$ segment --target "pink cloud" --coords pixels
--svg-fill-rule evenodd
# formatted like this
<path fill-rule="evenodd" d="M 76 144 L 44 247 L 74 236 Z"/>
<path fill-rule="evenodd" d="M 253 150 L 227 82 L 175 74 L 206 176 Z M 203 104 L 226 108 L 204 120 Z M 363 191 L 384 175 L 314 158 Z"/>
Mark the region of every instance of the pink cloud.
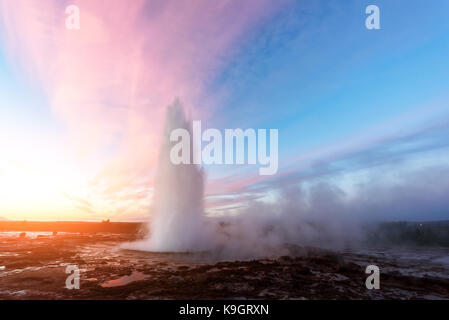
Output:
<path fill-rule="evenodd" d="M 108 186 L 100 188 L 112 197 L 118 192 L 135 184 L 137 188 L 151 188 L 152 182 L 150 176 L 155 165 L 165 107 L 176 97 L 180 98 L 195 118 L 203 118 L 212 115 L 214 101 L 206 91 L 207 85 L 232 56 L 247 33 L 272 14 L 282 4 L 269 0 L 236 1 L 226 0 L 188 0 L 166 1 L 120 0 L 108 1 L 92 0 L 62 1 L 58 0 L 38 1 L 16 0 L 0 0 L 0 13 L 5 44 L 9 57 L 46 93 L 51 109 L 66 125 L 71 146 L 82 156 L 97 156 L 111 151 L 114 156 L 108 156 L 97 177 Z M 81 30 L 66 30 L 65 25 L 65 7 L 70 4 L 75 4 L 80 8 Z M 98 181 L 92 184 L 98 187 Z"/>

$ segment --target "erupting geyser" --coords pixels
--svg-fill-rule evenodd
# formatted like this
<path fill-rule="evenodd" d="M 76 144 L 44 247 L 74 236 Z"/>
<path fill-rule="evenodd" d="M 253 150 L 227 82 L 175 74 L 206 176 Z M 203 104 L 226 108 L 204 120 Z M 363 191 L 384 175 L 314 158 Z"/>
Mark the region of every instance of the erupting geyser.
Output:
<path fill-rule="evenodd" d="M 172 145 L 177 142 L 170 142 L 170 134 L 174 129 L 183 128 L 191 132 L 191 127 L 182 107 L 177 99 L 166 111 L 166 120 L 155 183 L 154 205 L 150 221 L 150 231 L 149 238 L 142 242 L 131 244 L 132 249 L 165 252 L 180 252 L 206 250 L 210 244 L 208 240 L 204 216 L 203 196 L 204 188 L 204 177 L 202 169 L 198 165 L 188 164 L 174 165 L 170 160 L 170 152 Z"/>

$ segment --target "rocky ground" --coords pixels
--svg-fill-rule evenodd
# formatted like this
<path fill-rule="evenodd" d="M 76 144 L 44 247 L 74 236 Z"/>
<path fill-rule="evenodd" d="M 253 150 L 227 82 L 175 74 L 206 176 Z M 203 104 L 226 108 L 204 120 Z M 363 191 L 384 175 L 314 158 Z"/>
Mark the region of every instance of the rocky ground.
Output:
<path fill-rule="evenodd" d="M 368 262 L 382 264 L 381 258 L 359 255 L 341 254 L 313 248 L 290 247 L 290 255 L 276 258 L 242 261 L 219 261 L 208 254 L 171 254 L 142 252 L 120 249 L 119 244 L 133 240 L 133 235 L 103 234 L 62 234 L 41 236 L 33 239 L 16 235 L 0 236 L 0 299 L 449 299 L 449 278 L 404 275 L 390 263 L 387 272 L 381 272 L 381 289 L 368 291 L 365 286 L 365 268 Z M 66 289 L 67 265 L 76 265 L 80 270 L 80 289 Z"/>

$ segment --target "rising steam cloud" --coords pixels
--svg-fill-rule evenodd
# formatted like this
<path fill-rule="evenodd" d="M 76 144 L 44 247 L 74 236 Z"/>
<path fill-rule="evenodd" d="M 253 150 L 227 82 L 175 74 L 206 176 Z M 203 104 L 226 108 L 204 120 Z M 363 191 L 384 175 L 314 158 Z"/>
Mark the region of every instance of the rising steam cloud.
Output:
<path fill-rule="evenodd" d="M 195 165 L 184 164 L 174 165 L 170 160 L 170 151 L 173 144 L 170 140 L 170 133 L 175 129 L 182 128 L 188 130 L 191 134 L 191 126 L 179 101 L 175 101 L 173 105 L 168 107 L 166 113 L 166 121 L 163 140 L 160 152 L 156 179 L 153 211 L 149 225 L 150 235 L 145 241 L 132 244 L 131 248 L 148 251 L 167 252 L 199 251 L 209 249 L 211 244 L 209 230 L 204 217 L 204 175 L 201 168 Z"/>
<path fill-rule="evenodd" d="M 191 126 L 180 103 L 177 101 L 166 109 L 166 121 L 160 153 L 156 179 L 153 209 L 150 219 L 148 238 L 142 241 L 124 245 L 125 248 L 148 251 L 167 252 L 190 252 L 207 251 L 212 252 L 220 258 L 253 258 L 289 254 L 292 246 L 314 246 L 336 249 L 359 246 L 366 244 L 367 225 L 383 221 L 422 217 L 423 213 L 434 211 L 443 213 L 449 204 L 447 196 L 449 171 L 438 168 L 431 169 L 425 168 L 420 171 L 404 173 L 394 185 L 386 186 L 381 179 L 373 178 L 363 185 L 359 185 L 357 193 L 350 198 L 339 186 L 323 181 L 319 181 L 306 187 L 299 181 L 278 181 L 270 187 L 277 195 L 276 200 L 270 203 L 254 200 L 233 214 L 219 217 L 206 217 L 204 207 L 204 174 L 201 168 L 195 165 L 173 165 L 170 160 L 170 150 L 174 142 L 170 142 L 170 134 L 173 129 L 182 128 L 191 132 Z M 383 177 L 384 173 L 372 176 Z"/>
<path fill-rule="evenodd" d="M 253 202 L 248 208 L 241 210 L 237 216 L 224 218 L 210 217 L 206 218 L 204 208 L 204 173 L 199 166 L 186 164 L 174 165 L 170 160 L 170 151 L 173 144 L 170 140 L 170 134 L 174 129 L 181 128 L 191 131 L 191 126 L 180 103 L 177 101 L 166 109 L 166 121 L 160 153 L 156 179 L 153 209 L 149 223 L 149 234 L 146 240 L 124 245 L 125 248 L 159 252 L 193 252 L 211 250 L 222 256 L 231 257 L 249 257 L 281 254 L 286 244 L 322 244 L 334 237 L 338 238 L 339 227 L 326 224 L 317 228 L 311 223 L 301 219 L 300 211 L 307 211 L 301 201 L 301 190 L 297 188 L 282 191 L 280 203 L 272 204 Z M 334 205 L 328 201 L 329 206 Z"/>

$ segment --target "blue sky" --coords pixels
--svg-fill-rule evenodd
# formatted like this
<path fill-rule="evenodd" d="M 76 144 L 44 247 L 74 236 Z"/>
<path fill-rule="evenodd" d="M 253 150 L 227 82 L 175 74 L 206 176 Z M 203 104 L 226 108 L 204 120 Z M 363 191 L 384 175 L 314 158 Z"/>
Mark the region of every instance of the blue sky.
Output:
<path fill-rule="evenodd" d="M 401 115 L 422 106 L 435 104 L 445 99 L 449 83 L 445 80 L 449 66 L 447 55 L 449 48 L 449 22 L 446 14 L 449 4 L 443 1 L 413 5 L 405 1 L 377 1 L 381 11 L 381 30 L 367 30 L 364 25 L 366 1 L 323 1 L 314 1 L 313 7 L 299 2 L 286 9 L 287 15 L 283 12 L 260 32 L 249 38 L 236 58 L 232 60 L 214 85 L 218 88 L 234 88 L 217 118 L 225 118 L 237 126 L 247 127 L 249 122 L 255 126 L 281 128 L 286 134 L 281 142 L 291 147 L 296 144 L 307 146 L 349 136 L 363 131 L 367 128 Z M 308 139 L 297 139 L 300 133 L 306 134 Z"/>
<path fill-rule="evenodd" d="M 260 181 L 244 183 L 257 172 L 257 168 L 245 166 L 206 166 L 211 185 L 216 179 L 236 176 L 238 188 L 225 191 L 220 196 L 231 195 L 231 205 L 240 200 L 271 197 L 279 188 L 292 183 L 305 185 L 324 181 L 338 186 L 350 197 L 357 193 L 359 184 L 384 185 L 386 191 L 399 184 L 392 177 L 401 174 L 401 185 L 406 186 L 416 181 L 406 179 L 430 172 L 441 172 L 441 179 L 434 182 L 444 190 L 449 151 L 449 108 L 448 103 L 449 81 L 449 2 L 445 0 L 421 1 L 368 1 L 358 0 L 336 1 L 313 0 L 309 1 L 284 1 L 281 7 L 243 32 L 227 53 L 222 55 L 214 73 L 208 77 L 202 95 L 208 98 L 203 100 L 217 102 L 213 109 L 206 105 L 197 106 L 212 111 L 203 121 L 204 127 L 227 128 L 279 128 L 279 175 Z M 4 134 L 18 145 L 40 145 L 32 151 L 62 147 L 62 138 L 67 132 L 63 117 L 56 115 L 51 105 L 52 92 L 49 86 L 39 85 L 44 77 L 31 77 L 26 64 L 7 50 L 7 38 L 3 33 L 0 43 L 0 125 Z M 372 3 L 380 8 L 380 30 L 368 30 L 365 26 L 365 8 Z M 432 215 L 416 213 L 409 217 L 434 219 L 449 218 L 449 212 L 435 209 Z M 423 198 L 429 199 L 435 196 L 440 207 L 445 207 L 444 194 L 426 194 L 432 190 L 424 187 Z M 116 140 L 104 144 L 97 155 L 108 156 Z M 88 170 L 99 167 L 98 160 Z M 79 198 L 90 197 L 84 191 Z M 207 53 L 200 56 L 208 60 Z M 59 158 L 50 154 L 49 158 Z"/>
<path fill-rule="evenodd" d="M 413 5 L 404 1 L 377 1 L 381 11 L 381 30 L 366 30 L 364 8 L 371 2 L 355 1 L 336 2 L 332 1 L 314 1 L 313 6 L 298 2 L 288 8 L 258 33 L 252 35 L 214 84 L 212 89 L 233 88 L 222 108 L 222 114 L 217 114 L 216 119 L 226 119 L 226 125 L 246 127 L 250 126 L 279 128 L 283 134 L 281 143 L 285 149 L 307 148 L 360 134 L 370 128 L 398 117 L 405 117 L 401 126 L 407 127 L 408 121 L 404 115 L 419 108 L 430 108 L 426 117 L 438 117 L 437 109 L 442 112 L 447 111 L 443 104 L 446 99 L 449 84 L 446 80 L 449 69 L 449 60 L 445 58 L 449 50 L 449 22 L 445 13 L 449 6 L 445 1 Z"/>
<path fill-rule="evenodd" d="M 411 174 L 438 166 L 446 170 L 449 158 L 447 122 L 449 114 L 448 98 L 449 86 L 449 18 L 449 3 L 444 1 L 425 2 L 421 1 L 299 1 L 290 5 L 275 18 L 247 38 L 235 58 L 231 60 L 213 85 L 211 90 L 225 90 L 230 93 L 221 108 L 221 112 L 214 117 L 219 126 L 235 127 L 278 128 L 280 136 L 280 164 L 283 169 L 297 170 L 300 182 L 317 179 L 315 174 L 308 178 L 307 172 L 315 170 L 316 163 L 323 163 L 342 169 L 318 176 L 341 187 L 350 194 L 357 191 L 356 185 L 366 180 L 366 174 L 382 170 L 375 183 L 382 181 L 387 185 L 391 176 L 405 171 Z M 369 30 L 365 28 L 365 9 L 371 3 L 380 7 L 381 30 Z M 413 218 L 449 218 L 449 212 L 440 212 L 430 217 L 425 211 Z M 356 163 L 349 158 L 364 155 L 364 161 Z M 245 169 L 228 168 L 242 173 Z M 311 156 L 305 159 L 301 156 L 312 152 Z M 384 158 L 387 149 L 392 155 Z M 407 179 L 401 183 L 408 185 Z M 376 161 L 381 155 L 382 161 Z"/>

